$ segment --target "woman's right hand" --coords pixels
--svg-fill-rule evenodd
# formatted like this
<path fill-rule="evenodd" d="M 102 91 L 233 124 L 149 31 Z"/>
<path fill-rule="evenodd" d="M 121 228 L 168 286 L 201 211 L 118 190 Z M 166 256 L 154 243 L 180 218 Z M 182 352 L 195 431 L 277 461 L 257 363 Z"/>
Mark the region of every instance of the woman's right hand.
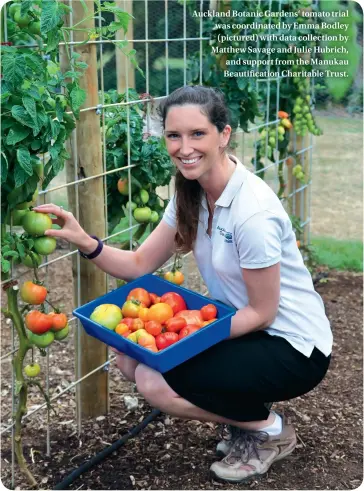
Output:
<path fill-rule="evenodd" d="M 60 225 L 61 229 L 50 229 L 46 230 L 44 235 L 61 238 L 73 244 L 81 250 L 88 249 L 90 241 L 94 241 L 84 230 L 80 225 L 72 213 L 64 209 L 60 206 L 51 203 L 37 206 L 33 208 L 34 211 L 44 213 L 50 213 L 56 216 L 58 218 L 52 218 L 53 225 L 54 224 Z"/>

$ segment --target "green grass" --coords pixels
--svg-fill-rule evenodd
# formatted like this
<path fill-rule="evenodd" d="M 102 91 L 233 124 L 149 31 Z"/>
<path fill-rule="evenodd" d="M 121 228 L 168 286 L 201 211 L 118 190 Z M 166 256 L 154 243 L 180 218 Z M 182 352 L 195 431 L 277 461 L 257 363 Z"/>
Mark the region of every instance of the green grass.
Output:
<path fill-rule="evenodd" d="M 317 260 L 320 265 L 327 265 L 329 268 L 341 270 L 349 270 L 359 272 L 363 272 L 363 242 L 358 240 L 340 240 L 329 237 L 313 237 L 311 242 L 317 256 Z"/>

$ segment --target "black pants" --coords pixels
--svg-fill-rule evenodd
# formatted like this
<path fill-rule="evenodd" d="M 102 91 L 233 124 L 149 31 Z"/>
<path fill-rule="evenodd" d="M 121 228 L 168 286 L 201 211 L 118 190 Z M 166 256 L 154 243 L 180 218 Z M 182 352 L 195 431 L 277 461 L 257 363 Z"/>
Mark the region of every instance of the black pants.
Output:
<path fill-rule="evenodd" d="M 312 390 L 324 377 L 328 369 L 331 356 L 327 357 L 315 348 L 309 358 L 299 352 L 284 338 L 270 335 L 264 331 L 258 331 L 240 337 L 220 342 L 209 349 L 163 374 L 166 381 L 176 393 L 200 408 L 232 420 L 242 422 L 268 419 L 269 413 L 267 403 L 291 399 L 302 395 Z"/>

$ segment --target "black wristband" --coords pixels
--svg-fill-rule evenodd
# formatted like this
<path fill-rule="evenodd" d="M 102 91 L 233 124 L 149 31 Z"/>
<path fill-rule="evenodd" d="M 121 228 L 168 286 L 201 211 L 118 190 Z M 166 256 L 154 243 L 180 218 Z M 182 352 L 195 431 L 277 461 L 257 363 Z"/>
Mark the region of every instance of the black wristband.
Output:
<path fill-rule="evenodd" d="M 103 248 L 104 245 L 102 241 L 96 236 L 91 235 L 90 237 L 96 239 L 98 243 L 97 248 L 92 253 L 88 254 L 86 254 L 82 252 L 79 250 L 78 251 L 81 256 L 82 257 L 86 259 L 93 259 L 97 257 L 101 252 Z"/>

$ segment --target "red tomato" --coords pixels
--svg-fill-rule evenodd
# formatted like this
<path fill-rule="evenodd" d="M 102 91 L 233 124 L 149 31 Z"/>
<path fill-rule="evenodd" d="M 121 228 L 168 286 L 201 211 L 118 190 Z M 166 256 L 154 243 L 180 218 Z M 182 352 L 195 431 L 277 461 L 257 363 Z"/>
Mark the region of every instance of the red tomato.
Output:
<path fill-rule="evenodd" d="M 61 313 L 52 312 L 48 314 L 52 319 L 52 330 L 55 331 L 61 331 L 62 329 L 66 327 L 68 320 L 66 314 L 62 313 Z"/>
<path fill-rule="evenodd" d="M 160 322 L 154 321 L 150 321 L 145 324 L 145 329 L 148 333 L 154 335 L 152 336 L 156 336 L 159 335 L 162 331 L 162 326 Z"/>
<path fill-rule="evenodd" d="M 187 323 L 185 319 L 184 318 L 180 318 L 173 317 L 173 318 L 168 320 L 166 323 L 166 330 L 169 332 L 178 332 L 183 328 L 187 326 Z"/>
<path fill-rule="evenodd" d="M 204 321 L 208 321 L 217 317 L 217 310 L 214 304 L 209 304 L 207 305 L 206 305 L 200 309 L 202 317 Z"/>
<path fill-rule="evenodd" d="M 144 322 L 139 318 L 134 318 L 131 324 L 131 331 L 137 331 L 144 328 Z"/>
<path fill-rule="evenodd" d="M 146 307 L 149 307 L 151 303 L 151 299 L 149 294 L 146 289 L 140 288 L 135 288 L 130 291 L 130 292 L 127 297 L 127 300 L 134 300 L 138 301 Z"/>
<path fill-rule="evenodd" d="M 193 333 L 199 330 L 200 328 L 199 326 L 190 324 L 192 325 L 188 325 L 182 329 L 179 333 L 179 335 L 178 339 L 180 340 Z"/>
<path fill-rule="evenodd" d="M 32 310 L 26 315 L 25 320 L 26 327 L 33 333 L 38 334 L 42 334 L 50 330 L 52 326 L 52 317 L 48 315 L 36 310 Z"/>
<path fill-rule="evenodd" d="M 127 325 L 130 331 L 131 329 L 131 327 L 134 319 L 130 317 L 127 317 L 123 318 L 121 322 Z"/>
<path fill-rule="evenodd" d="M 151 299 L 152 304 L 160 303 L 161 302 L 161 298 L 154 293 L 151 293 L 149 294 Z"/>
<path fill-rule="evenodd" d="M 169 293 L 165 293 L 161 298 L 160 301 L 168 304 L 172 307 L 174 315 L 183 310 L 186 310 L 187 308 L 185 301 L 181 295 L 175 292 L 167 292 Z"/>
<path fill-rule="evenodd" d="M 178 312 L 175 316 L 175 318 L 184 318 L 189 326 L 189 324 L 197 325 L 201 327 L 203 322 L 203 319 L 200 310 L 185 310 Z"/>
<path fill-rule="evenodd" d="M 156 340 L 156 345 L 159 350 L 162 350 L 175 343 L 178 341 L 178 334 L 174 332 L 167 332 L 165 333 L 160 334 L 155 338 Z"/>

